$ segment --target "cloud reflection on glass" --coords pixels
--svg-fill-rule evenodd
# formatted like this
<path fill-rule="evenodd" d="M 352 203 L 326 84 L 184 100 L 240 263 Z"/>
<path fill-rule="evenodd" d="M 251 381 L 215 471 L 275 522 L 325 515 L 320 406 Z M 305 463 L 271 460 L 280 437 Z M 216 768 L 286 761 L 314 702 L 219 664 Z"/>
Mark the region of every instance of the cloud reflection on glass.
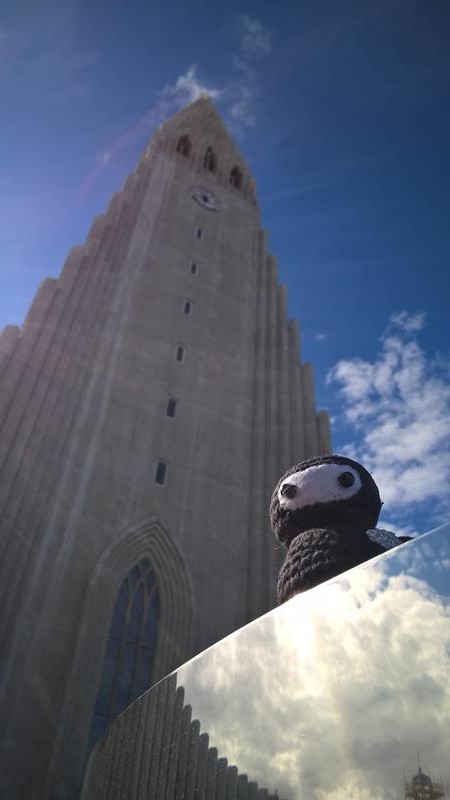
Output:
<path fill-rule="evenodd" d="M 416 755 L 419 751 L 424 771 L 443 774 L 444 786 L 450 788 L 449 750 L 450 738 L 450 525 L 377 559 L 298 597 L 218 644 L 177 671 L 177 683 L 185 688 L 185 698 L 215 747 L 261 785 L 291 800 L 306 798 L 336 800 L 404 797 L 403 770 L 411 777 L 417 770 Z"/>

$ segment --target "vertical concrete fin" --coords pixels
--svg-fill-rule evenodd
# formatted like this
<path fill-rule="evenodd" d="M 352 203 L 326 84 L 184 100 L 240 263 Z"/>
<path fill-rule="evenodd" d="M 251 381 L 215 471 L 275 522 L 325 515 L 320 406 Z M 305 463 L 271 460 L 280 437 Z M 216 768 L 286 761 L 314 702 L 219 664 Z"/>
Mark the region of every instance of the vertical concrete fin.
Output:
<path fill-rule="evenodd" d="M 124 198 L 122 192 L 115 192 L 112 196 L 109 202 L 106 214 L 107 219 L 110 224 L 114 224 L 116 221 L 124 204 Z"/>
<path fill-rule="evenodd" d="M 189 740 L 189 753 L 185 793 L 185 800 L 194 800 L 196 784 L 198 761 L 198 753 L 200 733 L 200 723 L 197 719 L 191 722 L 191 726 Z M 164 795 L 159 795 L 160 797 Z"/>
<path fill-rule="evenodd" d="M 138 190 L 140 181 L 138 176 L 135 171 L 127 177 L 124 183 L 122 191 L 125 197 L 130 201 L 134 199 Z"/>
<path fill-rule="evenodd" d="M 268 256 L 268 268 L 267 272 L 268 290 L 267 341 L 266 427 L 267 425 L 265 462 L 266 466 L 265 506 L 267 510 L 271 494 L 279 472 L 281 447 L 280 436 L 280 406 L 279 385 L 280 375 L 279 352 L 280 329 L 278 300 L 277 263 L 274 257 Z M 277 555 L 268 522 L 263 530 L 267 531 L 265 546 L 267 565 L 265 571 L 265 587 L 267 608 L 273 604 L 273 595 L 278 569 Z"/>
<path fill-rule="evenodd" d="M 290 393 L 292 425 L 292 464 L 297 463 L 306 456 L 304 422 L 304 413 L 302 372 L 299 360 L 298 327 L 292 320 L 289 327 L 290 357 L 291 379 L 291 393 Z"/>
<path fill-rule="evenodd" d="M 20 338 L 21 331 L 19 326 L 15 325 L 6 325 L 0 333 L 0 375 L 2 366 L 6 361 L 6 359 L 12 355 L 17 344 Z"/>
<path fill-rule="evenodd" d="M 169 762 L 169 758 L 173 736 L 175 708 L 176 692 L 175 688 L 176 682 L 176 676 L 173 676 L 166 680 L 167 687 L 164 706 L 164 723 L 162 737 L 161 751 L 155 797 L 166 797 L 166 789 L 168 778 L 168 773 L 171 766 Z M 126 796 L 126 792 L 127 786 L 124 786 L 123 796 Z"/>
<path fill-rule="evenodd" d="M 40 285 L 23 323 L 22 328 L 22 333 L 24 337 L 32 336 L 35 337 L 44 323 L 49 312 L 53 301 L 59 288 L 59 283 L 57 279 L 53 278 L 46 278 Z"/>
<path fill-rule="evenodd" d="M 197 776 L 195 796 L 194 800 L 204 800 L 205 796 L 207 773 L 207 766 L 209 742 L 209 737 L 207 733 L 200 734 L 199 740 L 197 760 Z"/>
<path fill-rule="evenodd" d="M 319 451 L 318 444 L 318 435 L 316 418 L 315 397 L 314 377 L 312 365 L 308 362 L 302 365 L 303 389 L 304 417 L 305 439 L 306 451 L 307 457 L 316 455 Z"/>
<path fill-rule="evenodd" d="M 258 233 L 258 237 L 260 245 L 260 252 L 265 258 L 268 252 L 269 242 L 269 235 L 267 229 L 260 229 Z"/>
<path fill-rule="evenodd" d="M 164 729 L 167 723 L 166 718 L 167 700 L 170 689 L 170 683 L 164 681 L 156 685 L 152 691 L 155 695 L 154 702 L 156 699 L 155 723 L 150 768 L 149 772 L 146 797 L 150 800 L 155 800 L 158 796 L 157 790 L 161 756 L 163 749 L 163 737 Z"/>
<path fill-rule="evenodd" d="M 291 355 L 294 360 L 293 363 L 299 363 L 301 360 L 301 348 L 300 333 L 299 324 L 297 319 L 291 319 L 288 323 L 289 334 L 291 345 Z"/>
<path fill-rule="evenodd" d="M 108 224 L 107 214 L 100 214 L 93 221 L 88 234 L 86 242 L 86 251 L 92 256 L 97 250 L 100 245 Z"/>
<path fill-rule="evenodd" d="M 237 766 L 233 765 L 228 767 L 227 776 L 227 783 L 226 800 L 236 800 L 236 799 L 238 771 Z"/>
<path fill-rule="evenodd" d="M 208 752 L 206 785 L 205 790 L 205 800 L 216 800 L 217 767 L 218 755 L 217 748 L 211 747 Z"/>
<path fill-rule="evenodd" d="M 191 707 L 188 705 L 183 708 L 182 714 L 181 727 L 180 743 L 175 793 L 176 800 L 183 800 L 185 791 L 187 769 L 189 750 L 189 738 L 191 722 Z"/>
<path fill-rule="evenodd" d="M 169 767 L 166 787 L 165 800 L 173 800 L 175 795 L 176 779 L 180 751 L 182 715 L 184 700 L 184 688 L 179 686 L 176 690 L 174 706 L 172 734 L 169 755 Z M 130 796 L 134 796 L 133 791 Z M 176 681 L 176 676 L 172 676 L 174 677 Z"/>
<path fill-rule="evenodd" d="M 266 490 L 270 491 L 278 472 L 279 462 L 278 412 L 278 364 L 277 360 L 278 350 L 278 302 L 277 279 L 277 263 L 275 258 L 269 254 L 267 259 L 268 263 L 267 275 L 268 279 L 267 350 L 268 372 L 267 395 L 267 417 L 268 433 L 266 458 L 267 468 L 267 483 Z"/>
<path fill-rule="evenodd" d="M 246 774 L 239 774 L 237 780 L 237 785 L 236 800 L 247 800 L 248 794 L 248 778 Z"/>
<path fill-rule="evenodd" d="M 279 442 L 280 446 L 278 472 L 282 474 L 292 463 L 292 433 L 291 398 L 292 392 L 291 381 L 292 373 L 290 361 L 290 352 L 289 333 L 287 319 L 287 307 L 286 286 L 278 284 L 278 359 L 279 363 L 278 378 L 278 416 Z"/>
<path fill-rule="evenodd" d="M 269 264 L 267 254 L 267 231 L 259 230 L 256 257 L 255 335 L 255 349 L 253 379 L 253 396 L 251 458 L 251 486 L 252 496 L 249 508 L 247 555 L 247 604 L 246 617 L 248 621 L 260 615 L 267 607 L 264 597 L 267 571 L 267 555 L 264 547 L 260 547 L 260 538 L 267 524 L 264 513 L 266 487 L 267 429 L 266 425 L 269 381 L 268 346 Z"/>
<path fill-rule="evenodd" d="M 216 800 L 226 800 L 227 779 L 228 759 L 223 757 L 218 759 L 217 779 Z"/>
<path fill-rule="evenodd" d="M 326 410 L 320 410 L 317 415 L 318 439 L 320 453 L 323 454 L 332 453 L 331 430 L 329 414 Z"/>
<path fill-rule="evenodd" d="M 74 279 L 82 263 L 85 253 L 85 247 L 82 245 L 76 245 L 71 248 L 67 256 L 60 274 L 60 281 L 63 286 Z"/>

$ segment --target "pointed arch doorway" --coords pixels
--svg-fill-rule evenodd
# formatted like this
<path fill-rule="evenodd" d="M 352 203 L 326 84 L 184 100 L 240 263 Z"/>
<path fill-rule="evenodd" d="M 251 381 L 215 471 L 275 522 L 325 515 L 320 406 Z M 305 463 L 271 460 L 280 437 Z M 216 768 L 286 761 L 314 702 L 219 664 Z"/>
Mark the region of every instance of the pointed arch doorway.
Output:
<path fill-rule="evenodd" d="M 144 558 L 132 568 L 122 583 L 115 605 L 109 630 L 99 687 L 91 725 L 88 746 L 89 753 L 109 724 L 132 702 L 151 686 L 152 668 L 157 641 L 160 602 L 158 585 L 148 558 Z"/>
<path fill-rule="evenodd" d="M 193 601 L 193 589 L 186 558 L 158 520 L 153 518 L 141 521 L 123 531 L 110 544 L 97 561 L 87 588 L 72 667 L 60 713 L 57 736 L 50 766 L 47 773 L 45 797 L 59 796 L 58 792 L 64 787 L 65 796 L 76 797 L 80 790 L 89 745 L 96 744 L 91 740 L 100 692 L 107 690 L 104 669 L 110 640 L 120 621 L 121 605 L 125 603 L 124 583 L 137 579 L 132 593 L 127 596 L 127 608 L 133 620 L 133 609 L 139 606 L 137 587 L 142 586 L 152 572 L 155 582 L 155 590 L 146 595 L 149 644 L 150 653 L 143 654 L 142 669 L 146 658 L 150 668 L 147 688 L 187 660 L 191 655 Z M 133 670 L 124 671 L 123 687 L 129 681 L 127 691 L 137 690 L 140 680 L 135 672 L 136 662 Z M 115 698 L 125 698 L 126 692 L 119 689 L 121 679 L 113 668 L 115 661 L 111 659 L 112 680 L 116 682 L 119 692 L 106 694 L 114 708 Z M 144 640 L 127 641 L 129 628 L 124 628 L 119 639 L 124 648 L 127 643 L 136 645 L 136 651 L 147 646 Z M 136 567 L 139 571 L 139 577 L 133 571 Z"/>

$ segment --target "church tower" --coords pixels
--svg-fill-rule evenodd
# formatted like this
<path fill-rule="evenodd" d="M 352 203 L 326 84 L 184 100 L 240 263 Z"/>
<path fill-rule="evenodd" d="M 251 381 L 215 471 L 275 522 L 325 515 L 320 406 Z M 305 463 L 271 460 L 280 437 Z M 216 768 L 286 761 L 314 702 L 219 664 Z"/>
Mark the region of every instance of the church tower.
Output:
<path fill-rule="evenodd" d="M 136 169 L 91 228 L 86 244 L 72 249 L 59 278 L 44 280 L 21 328 L 7 326 L 0 338 L 0 365 L 1 697 L 2 740 L 1 783 L 6 796 L 18 800 L 75 800 L 79 793 L 87 750 L 114 716 L 142 691 L 173 668 L 274 605 L 277 557 L 268 523 L 269 495 L 280 472 L 296 461 L 331 450 L 327 413 L 316 413 L 311 366 L 300 362 L 297 325 L 287 321 L 285 291 L 277 282 L 276 260 L 268 250 L 250 172 L 209 99 L 201 98 L 157 130 Z"/>

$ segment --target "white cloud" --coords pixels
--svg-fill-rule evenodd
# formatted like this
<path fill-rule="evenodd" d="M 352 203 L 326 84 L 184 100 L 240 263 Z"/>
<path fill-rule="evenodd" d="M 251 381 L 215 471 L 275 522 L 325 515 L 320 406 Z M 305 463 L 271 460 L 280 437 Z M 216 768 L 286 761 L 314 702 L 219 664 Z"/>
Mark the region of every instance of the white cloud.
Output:
<path fill-rule="evenodd" d="M 213 100 L 219 98 L 225 90 L 208 86 L 199 79 L 197 73 L 197 69 L 195 65 L 191 65 L 186 72 L 177 79 L 173 85 L 165 86 L 161 96 L 172 99 L 176 107 L 182 107 L 197 100 L 200 97 L 211 97 Z"/>
<path fill-rule="evenodd" d="M 256 105 L 259 94 L 258 79 L 255 62 L 259 62 L 272 50 L 272 41 L 270 33 L 258 20 L 242 15 L 239 19 L 236 31 L 238 40 L 235 52 L 230 54 L 230 78 L 221 86 L 214 85 L 212 81 L 200 76 L 198 66 L 193 64 L 172 83 L 164 86 L 156 103 L 131 126 L 120 134 L 97 156 L 95 166 L 84 180 L 81 190 L 81 195 L 85 193 L 97 179 L 101 171 L 111 165 L 118 153 L 148 138 L 154 129 L 179 110 L 203 96 L 207 96 L 217 101 L 221 114 L 233 135 L 239 137 L 244 129 L 255 124 L 257 117 Z"/>
<path fill-rule="evenodd" d="M 322 332 L 318 332 L 314 334 L 314 337 L 315 341 L 320 342 L 322 342 L 326 340 L 328 336 L 328 334 Z"/>
<path fill-rule="evenodd" d="M 193 65 L 171 85 L 166 86 L 161 94 L 163 98 L 172 102 L 175 108 L 180 108 L 202 96 L 208 96 L 218 101 L 223 115 L 231 130 L 235 135 L 239 135 L 243 128 L 254 126 L 257 120 L 256 105 L 259 94 L 258 78 L 256 64 L 268 55 L 273 48 L 271 35 L 268 29 L 258 20 L 242 14 L 238 19 L 236 28 L 238 37 L 237 52 L 231 55 L 232 74 L 229 80 L 221 87 L 211 85 L 199 77 L 197 66 Z"/>
<path fill-rule="evenodd" d="M 423 328 L 426 320 L 426 314 L 423 312 L 416 312 L 414 315 L 403 310 L 392 314 L 390 318 L 390 321 L 393 325 L 398 327 L 408 333 L 419 331 Z"/>
<path fill-rule="evenodd" d="M 403 797 L 403 767 L 410 778 L 415 769 L 414 756 L 419 749 L 428 769 L 445 771 L 444 780 L 449 780 L 448 759 L 450 704 L 450 683 L 448 679 L 450 632 L 450 607 L 447 599 L 434 592 L 430 564 L 450 556 L 443 540 L 435 549 L 426 540 L 398 551 L 394 557 L 348 573 L 347 580 L 328 583 L 302 595 L 235 634 L 178 671 L 179 683 L 185 687 L 187 701 L 218 752 L 259 784 L 291 800 L 356 797 L 362 800 Z"/>
<path fill-rule="evenodd" d="M 257 119 L 256 108 L 259 92 L 258 78 L 255 65 L 269 54 L 273 48 L 271 32 L 258 20 L 245 15 L 241 15 L 238 20 L 239 53 L 232 58 L 233 69 L 237 77 L 227 86 L 225 115 L 232 131 L 237 136 L 243 128 L 255 125 Z"/>
<path fill-rule="evenodd" d="M 381 350 L 372 362 L 357 358 L 339 361 L 327 375 L 328 382 L 338 384 L 343 402 L 344 418 L 354 429 L 354 439 L 345 450 L 373 471 L 390 516 L 405 518 L 406 513 L 413 513 L 426 503 L 434 503 L 434 516 L 430 520 L 430 525 L 441 520 L 450 511 L 449 496 L 450 464 L 450 396 L 449 365 L 442 357 L 429 359 L 416 338 L 425 322 L 425 314 L 400 311 L 391 316 L 387 330 L 381 341 Z"/>
<path fill-rule="evenodd" d="M 258 20 L 252 18 L 245 14 L 239 17 L 238 23 L 240 38 L 240 47 L 243 57 L 250 61 L 256 60 L 269 54 L 273 50 L 272 37 L 268 29 Z"/>

